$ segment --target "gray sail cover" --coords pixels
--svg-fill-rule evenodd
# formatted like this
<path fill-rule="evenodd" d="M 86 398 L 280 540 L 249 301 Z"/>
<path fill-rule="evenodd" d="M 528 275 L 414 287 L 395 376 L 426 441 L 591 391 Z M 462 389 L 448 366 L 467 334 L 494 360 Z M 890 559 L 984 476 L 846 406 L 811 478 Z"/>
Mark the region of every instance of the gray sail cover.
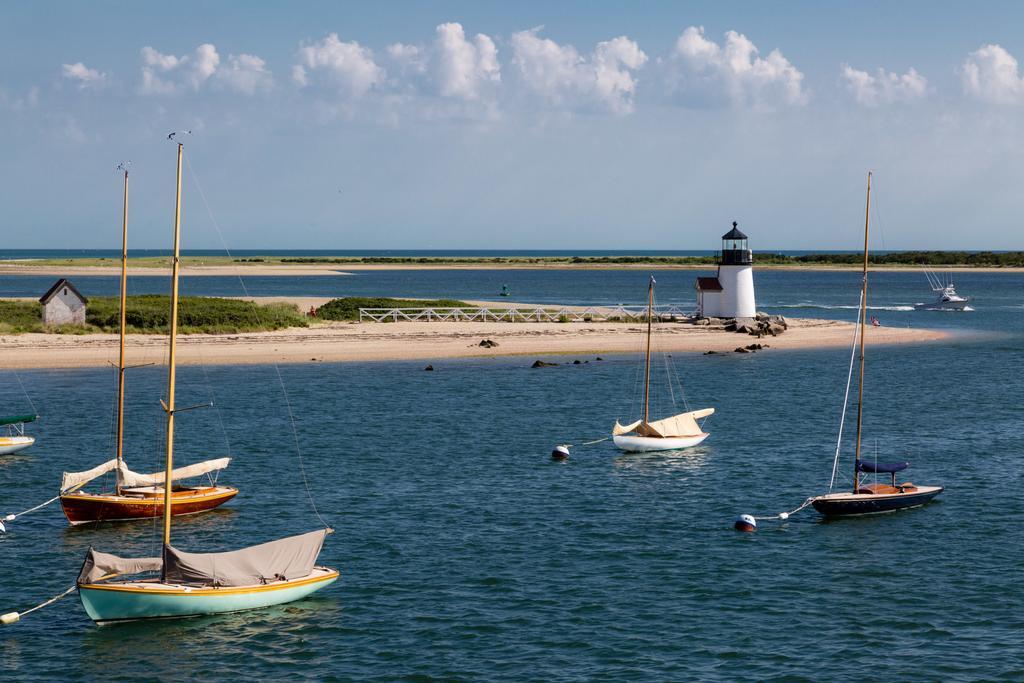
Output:
<path fill-rule="evenodd" d="M 94 583 L 102 579 L 123 574 L 134 574 L 152 571 L 160 571 L 162 564 L 161 558 L 122 558 L 111 554 L 100 552 L 90 547 L 77 580 L 77 584 L 87 584 Z"/>
<path fill-rule="evenodd" d="M 188 553 L 169 546 L 165 548 L 166 569 L 165 574 L 166 582 L 173 584 L 183 583 L 204 585 L 233 586 L 256 585 L 283 578 L 290 580 L 307 576 L 312 572 L 328 529 L 319 530 L 233 551 L 216 553 Z M 93 583 L 112 576 L 162 570 L 161 558 L 124 558 L 90 549 L 78 578 L 78 584 Z"/>
<path fill-rule="evenodd" d="M 165 576 L 168 583 L 190 583 L 225 586 L 242 586 L 259 584 L 283 578 L 289 580 L 308 576 L 312 572 L 327 532 L 326 528 L 315 531 L 233 551 L 216 553 L 188 553 L 169 546 L 164 550 L 166 563 Z"/>

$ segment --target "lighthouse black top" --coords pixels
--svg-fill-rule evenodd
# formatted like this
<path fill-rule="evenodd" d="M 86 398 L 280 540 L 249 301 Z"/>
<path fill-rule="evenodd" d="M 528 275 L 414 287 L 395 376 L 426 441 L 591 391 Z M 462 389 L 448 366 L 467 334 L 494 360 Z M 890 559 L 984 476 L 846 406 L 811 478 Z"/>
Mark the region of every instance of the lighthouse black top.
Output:
<path fill-rule="evenodd" d="M 752 265 L 752 254 L 748 247 L 747 237 L 743 232 L 738 229 L 738 224 L 734 220 L 731 230 L 722 236 L 723 243 L 719 265 Z"/>

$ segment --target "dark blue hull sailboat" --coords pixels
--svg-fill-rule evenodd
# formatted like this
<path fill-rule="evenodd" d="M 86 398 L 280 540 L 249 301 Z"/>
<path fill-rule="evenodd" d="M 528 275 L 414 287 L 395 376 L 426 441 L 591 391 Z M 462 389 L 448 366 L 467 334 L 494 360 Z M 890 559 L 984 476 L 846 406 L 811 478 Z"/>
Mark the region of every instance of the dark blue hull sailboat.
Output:
<path fill-rule="evenodd" d="M 861 493 L 855 494 L 847 492 L 819 496 L 812 501 L 812 505 L 818 512 L 827 517 L 843 517 L 884 513 L 922 506 L 944 490 L 942 486 L 909 486 L 903 491 L 898 490 L 893 493 Z"/>
<path fill-rule="evenodd" d="M 821 514 L 827 517 L 845 517 L 883 513 L 922 506 L 944 490 L 943 486 L 918 486 L 908 482 L 897 484 L 895 475 L 910 466 L 907 462 L 885 464 L 865 460 L 861 458 L 864 394 L 865 364 L 865 337 L 867 325 L 868 267 L 869 260 L 868 241 L 871 189 L 871 172 L 868 176 L 864 237 L 864 255 L 862 277 L 862 288 L 859 307 L 859 323 L 855 340 L 860 346 L 856 446 L 853 473 L 853 485 L 851 490 L 844 492 L 832 492 L 839 458 L 843 427 L 841 420 L 834 464 L 832 482 L 829 487 L 829 493 L 809 499 L 812 506 Z M 891 483 L 873 483 L 862 485 L 860 477 L 862 473 L 891 474 Z M 854 356 L 851 349 L 850 366 L 847 384 L 847 397 L 852 377 Z M 843 413 L 845 417 L 846 402 L 844 398 Z"/>

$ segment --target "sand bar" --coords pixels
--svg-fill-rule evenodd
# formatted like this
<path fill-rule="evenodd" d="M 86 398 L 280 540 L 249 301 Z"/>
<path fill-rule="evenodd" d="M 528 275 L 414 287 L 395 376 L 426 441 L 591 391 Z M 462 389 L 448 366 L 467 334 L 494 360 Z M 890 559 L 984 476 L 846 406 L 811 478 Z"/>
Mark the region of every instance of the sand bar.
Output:
<path fill-rule="evenodd" d="M 286 265 L 255 265 L 239 264 L 207 266 L 186 265 L 181 268 L 181 275 L 186 276 L 315 276 L 348 275 L 340 265 L 310 265 L 306 264 Z M 18 264 L 0 261 L 0 275 L 26 275 L 68 277 L 75 276 L 120 276 L 120 266 L 92 266 L 70 265 L 66 266 Z M 146 266 L 134 267 L 129 263 L 128 274 L 133 277 L 148 276 L 170 278 L 170 269 Z"/>
<path fill-rule="evenodd" d="M 585 356 L 637 352 L 643 335 L 641 325 L 628 323 L 559 323 L 446 322 L 338 323 L 271 332 L 215 335 L 190 335 L 178 337 L 179 360 L 183 364 L 248 364 L 405 360 L 433 362 L 447 358 L 556 354 Z M 732 352 L 737 347 L 760 341 L 771 346 L 764 354 L 796 349 L 847 347 L 851 343 L 853 328 L 851 323 L 805 319 L 790 319 L 790 329 L 779 337 L 755 337 L 685 324 L 663 324 L 656 328 L 656 349 L 675 352 Z M 33 333 L 0 336 L 0 368 L 62 368 L 103 366 L 117 361 L 117 334 L 66 335 Z M 941 341 L 950 335 L 945 331 L 884 327 L 868 328 L 867 341 L 871 344 L 909 344 Z M 164 362 L 167 340 L 159 335 L 129 335 L 127 347 L 129 364 Z M 499 343 L 492 349 L 478 346 L 484 338 Z"/>

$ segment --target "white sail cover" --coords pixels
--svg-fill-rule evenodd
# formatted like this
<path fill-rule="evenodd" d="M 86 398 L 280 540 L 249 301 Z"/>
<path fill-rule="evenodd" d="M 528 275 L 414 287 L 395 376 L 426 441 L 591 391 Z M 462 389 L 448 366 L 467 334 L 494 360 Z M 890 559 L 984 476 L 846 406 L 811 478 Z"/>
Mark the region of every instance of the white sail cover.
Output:
<path fill-rule="evenodd" d="M 639 434 L 642 430 L 646 436 L 675 437 L 697 436 L 704 433 L 695 420 L 715 413 L 713 407 L 680 414 L 650 423 L 638 430 Z"/>
<path fill-rule="evenodd" d="M 641 425 L 642 421 L 641 419 L 627 425 L 621 425 L 616 419 L 616 422 L 612 432 L 613 436 L 623 435 L 631 432 Z"/>
<path fill-rule="evenodd" d="M 62 478 L 61 493 L 77 486 L 80 486 L 100 476 L 117 468 L 117 460 L 113 459 L 86 471 L 69 473 L 64 471 Z"/>
<path fill-rule="evenodd" d="M 659 437 L 664 438 L 698 436 L 704 433 L 695 420 L 711 415 L 716 411 L 713 407 L 699 410 L 687 412 L 646 424 L 641 420 L 625 425 L 620 425 L 617 421 L 613 430 L 613 436 L 623 435 L 635 431 L 638 436 Z"/>
<path fill-rule="evenodd" d="M 223 458 L 206 461 L 179 468 L 175 468 L 172 472 L 172 481 L 196 477 L 214 471 L 227 468 L 231 458 Z M 165 483 L 165 472 L 158 472 L 150 474 L 141 474 L 132 471 L 122 462 L 119 468 L 122 486 L 129 487 L 156 486 Z"/>
<path fill-rule="evenodd" d="M 167 545 L 164 552 L 166 582 L 171 583 L 184 583 L 221 586 L 243 586 L 256 585 L 276 580 L 292 580 L 309 576 L 313 569 L 328 530 L 323 529 L 289 537 L 233 551 L 216 553 L 188 553 Z"/>

